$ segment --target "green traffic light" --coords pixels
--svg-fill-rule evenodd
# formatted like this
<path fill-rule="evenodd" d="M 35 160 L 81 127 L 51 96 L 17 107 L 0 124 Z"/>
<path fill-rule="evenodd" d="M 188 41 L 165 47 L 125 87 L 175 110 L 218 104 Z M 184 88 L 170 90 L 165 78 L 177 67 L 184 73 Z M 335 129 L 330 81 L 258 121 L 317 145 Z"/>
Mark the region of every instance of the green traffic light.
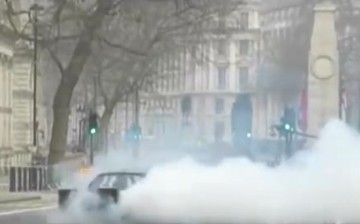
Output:
<path fill-rule="evenodd" d="M 96 129 L 95 128 L 91 128 L 90 131 L 91 134 L 95 134 L 96 133 Z"/>
<path fill-rule="evenodd" d="M 290 130 L 291 128 L 292 127 L 288 124 L 285 124 L 285 128 L 286 130 Z"/>

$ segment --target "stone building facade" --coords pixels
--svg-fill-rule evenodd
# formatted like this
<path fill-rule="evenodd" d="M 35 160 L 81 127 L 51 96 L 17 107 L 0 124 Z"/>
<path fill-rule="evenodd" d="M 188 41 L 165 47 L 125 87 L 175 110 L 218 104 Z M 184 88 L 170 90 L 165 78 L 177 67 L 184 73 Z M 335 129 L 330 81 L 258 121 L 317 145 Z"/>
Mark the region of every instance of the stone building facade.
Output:
<path fill-rule="evenodd" d="M 148 90 L 141 93 L 140 102 L 140 121 L 144 139 L 150 139 L 154 142 L 166 142 L 166 144 L 176 144 L 180 141 L 185 141 L 192 144 L 202 141 L 210 144 L 215 141 L 216 135 L 220 135 L 223 141 L 229 142 L 232 136 L 231 125 L 231 109 L 236 97 L 242 93 L 250 93 L 254 107 L 259 108 L 256 93 L 256 72 L 260 42 L 259 37 L 260 28 L 259 7 L 259 1 L 252 1 L 252 3 L 240 7 L 229 15 L 217 18 L 205 25 L 206 33 L 194 46 L 179 50 L 177 54 L 158 61 L 159 73 L 164 74 L 166 78 L 156 82 Z M 127 103 L 119 104 L 114 114 L 109 133 L 120 137 L 131 124 L 134 117 L 134 100 L 130 99 Z M 187 117 L 183 114 L 182 103 L 186 97 L 191 100 L 191 108 Z M 253 116 L 253 135 L 257 136 L 258 117 L 262 115 L 256 108 Z"/>
<path fill-rule="evenodd" d="M 33 151 L 34 153 L 33 138 L 33 116 L 34 108 L 33 106 L 34 88 L 33 64 L 31 47 L 19 40 L 13 32 L 11 27 L 6 17 L 6 13 L 2 12 L 0 18 L 0 87 L 0 167 L 11 165 L 30 165 Z M 38 120 L 38 138 L 40 132 L 46 128 L 40 120 L 44 118 L 40 113 L 41 119 Z M 42 82 L 40 77 L 38 80 L 38 95 L 42 96 L 41 89 Z M 0 8 L 2 11 L 6 9 L 5 3 L 1 1 Z M 18 17 L 14 22 L 18 25 L 23 21 Z M 13 1 L 15 7 L 19 7 L 20 1 Z M 38 101 L 38 110 L 40 111 L 42 107 L 41 101 Z"/>

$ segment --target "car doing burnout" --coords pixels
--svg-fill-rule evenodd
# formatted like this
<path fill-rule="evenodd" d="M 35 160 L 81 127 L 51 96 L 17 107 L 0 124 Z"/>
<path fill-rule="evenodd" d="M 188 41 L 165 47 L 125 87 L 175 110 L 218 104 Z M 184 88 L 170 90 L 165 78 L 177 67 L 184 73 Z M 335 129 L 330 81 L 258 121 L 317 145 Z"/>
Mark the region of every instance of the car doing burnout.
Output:
<path fill-rule="evenodd" d="M 99 197 L 95 204 L 91 203 L 87 203 L 85 206 L 86 210 L 97 210 L 106 209 L 109 205 L 120 202 L 121 192 L 145 177 L 145 173 L 127 172 L 110 172 L 108 173 L 102 173 L 98 175 L 91 181 L 87 187 L 89 192 L 93 193 Z M 58 189 L 58 201 L 60 209 L 66 209 L 70 203 L 71 203 L 72 199 L 76 197 L 77 189 L 71 188 L 73 189 Z"/>

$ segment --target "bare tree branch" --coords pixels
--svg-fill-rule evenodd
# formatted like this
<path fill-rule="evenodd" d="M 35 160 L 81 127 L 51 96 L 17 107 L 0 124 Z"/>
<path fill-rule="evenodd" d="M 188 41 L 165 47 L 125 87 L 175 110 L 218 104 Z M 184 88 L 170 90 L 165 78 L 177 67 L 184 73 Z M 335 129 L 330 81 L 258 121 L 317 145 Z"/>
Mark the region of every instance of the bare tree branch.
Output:
<path fill-rule="evenodd" d="M 46 49 L 49 53 L 52 59 L 56 65 L 59 70 L 61 75 L 64 75 L 64 67 L 62 63 L 55 52 L 54 52 L 53 48 L 52 50 L 50 46 L 48 47 L 46 47 Z"/>
<path fill-rule="evenodd" d="M 19 11 L 15 11 L 12 4 L 9 0 L 5 0 L 5 1 L 7 8 L 6 12 L 7 18 L 12 29 L 15 34 L 21 39 L 27 41 L 33 42 L 35 41 L 35 37 L 25 33 L 27 24 L 31 24 L 34 25 L 32 21 L 31 20 L 31 12 L 29 9 L 28 11 L 24 10 Z M 79 37 L 80 34 L 73 34 L 71 35 L 61 35 L 63 36 L 57 35 L 57 36 L 53 38 L 49 38 L 37 37 L 36 41 L 37 41 L 39 45 L 47 45 L 55 43 L 60 40 L 73 40 Z M 19 17 L 17 16 L 22 15 L 24 14 L 28 15 L 29 20 L 21 30 L 18 28 L 14 20 L 14 17 Z M 59 21 L 55 20 L 56 21 L 60 23 Z M 59 23 L 58 26 L 60 26 Z"/>
<path fill-rule="evenodd" d="M 103 41 L 106 44 L 111 47 L 118 48 L 122 50 L 138 56 L 146 56 L 147 52 L 147 50 L 144 51 L 144 52 L 136 50 L 137 49 L 132 49 L 123 45 L 124 44 L 118 43 L 114 43 L 105 38 L 105 37 L 98 35 L 99 40 Z"/>

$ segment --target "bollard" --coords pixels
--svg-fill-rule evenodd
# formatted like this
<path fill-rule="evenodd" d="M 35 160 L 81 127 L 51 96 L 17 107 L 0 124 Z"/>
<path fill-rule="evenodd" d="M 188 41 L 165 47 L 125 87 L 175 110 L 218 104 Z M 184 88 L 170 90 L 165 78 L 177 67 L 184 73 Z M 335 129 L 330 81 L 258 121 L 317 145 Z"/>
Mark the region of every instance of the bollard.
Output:
<path fill-rule="evenodd" d="M 16 180 L 17 178 L 17 190 L 18 192 L 22 192 L 23 191 L 22 182 L 22 176 L 23 178 L 22 172 L 22 168 L 20 167 L 16 167 L 17 176 Z"/>
<path fill-rule="evenodd" d="M 46 180 L 47 171 L 46 167 L 10 167 L 9 176 L 9 192 L 20 192 L 35 191 L 39 191 L 46 190 L 47 184 L 47 178 Z"/>
<path fill-rule="evenodd" d="M 9 191 L 12 192 L 16 192 L 16 168 L 14 167 L 10 167 L 9 178 Z"/>
<path fill-rule="evenodd" d="M 36 187 L 37 183 L 36 185 L 37 180 L 36 171 L 37 173 L 36 167 L 30 167 L 29 170 L 30 168 L 29 172 L 30 170 L 30 179 L 29 184 L 30 182 L 30 186 L 29 190 L 32 191 L 36 191 L 37 189 L 37 185 Z"/>
<path fill-rule="evenodd" d="M 42 191 L 44 188 L 44 176 L 43 178 L 44 173 L 44 169 L 43 167 L 39 167 L 39 191 Z"/>
<path fill-rule="evenodd" d="M 37 190 L 39 191 L 42 191 L 44 187 L 43 184 L 44 186 L 43 179 L 43 167 L 38 167 L 37 170 L 38 170 L 37 175 L 38 173 L 38 179 L 37 186 L 38 184 L 37 188 L 38 186 Z"/>
<path fill-rule="evenodd" d="M 22 181 L 23 191 L 25 192 L 29 191 L 29 168 L 27 167 L 22 167 Z"/>
<path fill-rule="evenodd" d="M 48 190 L 49 189 L 48 186 L 48 181 L 47 177 L 48 175 L 48 171 L 47 167 L 44 167 L 43 179 L 44 181 L 44 190 Z"/>

